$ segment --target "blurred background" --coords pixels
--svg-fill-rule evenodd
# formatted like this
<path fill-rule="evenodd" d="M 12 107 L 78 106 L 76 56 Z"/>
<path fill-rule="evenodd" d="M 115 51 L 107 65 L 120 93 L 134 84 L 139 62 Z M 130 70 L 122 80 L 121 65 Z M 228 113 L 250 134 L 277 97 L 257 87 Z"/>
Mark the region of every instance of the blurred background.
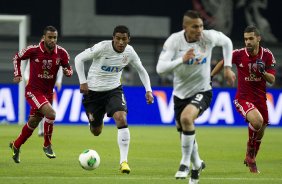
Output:
<path fill-rule="evenodd" d="M 262 33 L 263 37 L 262 45 L 269 48 L 273 53 L 277 61 L 277 79 L 275 85 L 270 87 L 279 89 L 282 85 L 281 75 L 282 43 L 282 38 L 279 12 L 282 2 L 273 0 L 188 0 L 158 1 L 144 0 L 140 1 L 120 0 L 85 0 L 81 1 L 73 0 L 50 0 L 46 1 L 36 0 L 20 1 L 22 0 L 0 0 L 0 15 L 28 15 L 27 45 L 32 44 L 38 44 L 40 37 L 45 26 L 52 25 L 58 29 L 59 33 L 58 44 L 64 47 L 69 53 L 71 57 L 71 65 L 74 65 L 73 60 L 78 53 L 100 41 L 107 39 L 112 39 L 112 31 L 115 26 L 121 24 L 127 25 L 130 29 L 131 33 L 131 44 L 135 49 L 139 55 L 145 67 L 150 75 L 153 86 L 171 86 L 172 75 L 161 79 L 157 74 L 155 69 L 159 54 L 165 40 L 171 33 L 176 32 L 182 29 L 182 17 L 184 12 L 189 9 L 194 9 L 199 11 L 203 16 L 206 29 L 215 29 L 221 31 L 230 37 L 234 44 L 234 48 L 239 48 L 244 47 L 243 36 L 243 31 L 246 26 L 252 24 L 256 25 Z M 13 69 L 12 58 L 19 48 L 18 43 L 18 38 L 19 32 L 18 23 L 4 22 L 0 22 L 0 83 L 12 83 Z M 124 70 L 123 79 L 123 83 L 127 85 L 141 85 L 138 75 L 134 69 L 128 68 Z M 220 49 L 216 48 L 214 51 L 212 62 L 214 66 L 222 57 Z M 214 79 L 213 87 L 219 87 L 226 86 L 221 75 Z M 75 72 L 74 78 L 63 78 L 63 84 L 78 84 L 78 80 Z"/>

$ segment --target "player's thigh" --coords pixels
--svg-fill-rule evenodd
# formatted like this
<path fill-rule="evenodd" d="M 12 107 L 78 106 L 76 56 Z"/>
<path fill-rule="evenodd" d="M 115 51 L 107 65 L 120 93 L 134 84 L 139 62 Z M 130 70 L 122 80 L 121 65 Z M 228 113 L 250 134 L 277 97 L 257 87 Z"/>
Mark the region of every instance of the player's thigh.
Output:
<path fill-rule="evenodd" d="M 192 121 L 193 121 L 207 109 L 210 105 L 212 98 L 212 91 L 210 90 L 211 91 L 200 92 L 196 94 L 189 98 L 185 99 L 180 99 L 175 96 L 174 99 L 175 106 L 174 107 L 175 112 L 176 120 L 182 122 L 180 121 L 181 117 L 189 118 L 191 122 Z"/>
<path fill-rule="evenodd" d="M 261 114 L 258 110 L 257 108 L 253 108 L 253 109 L 247 112 L 246 117 L 247 121 L 249 122 L 256 123 L 262 125 L 263 123 L 263 118 Z"/>
<path fill-rule="evenodd" d="M 247 117 L 247 114 L 251 111 L 255 109 L 256 109 L 255 105 L 252 103 L 246 100 L 242 99 L 235 99 L 233 102 L 236 108 L 237 112 L 243 116 L 247 122 L 250 122 L 250 120 L 253 120 L 253 116 L 255 116 L 253 114 L 257 114 L 257 110 L 252 112 L 251 113 L 249 116 L 249 120 Z"/>
<path fill-rule="evenodd" d="M 207 109 L 208 109 L 211 103 L 212 99 L 212 90 L 208 90 L 210 91 L 200 92 L 191 97 L 191 101 L 190 104 L 196 107 L 199 111 L 199 112 L 196 118 L 200 115 Z"/>
<path fill-rule="evenodd" d="M 30 106 L 31 110 L 30 111 L 30 116 L 36 116 L 43 117 L 44 115 L 44 113 L 40 112 L 40 110 L 44 105 L 49 103 L 49 102 L 45 95 L 43 95 L 43 94 L 30 91 L 26 91 L 25 96 L 27 101 Z"/>
<path fill-rule="evenodd" d="M 115 116 L 114 118 L 123 119 L 125 118 L 124 114 L 126 115 L 127 113 L 127 105 L 125 97 L 123 92 L 122 89 L 118 88 L 109 93 L 108 95 L 106 107 L 106 110 L 108 117 L 113 117 L 113 116 L 116 112 L 123 111 L 117 114 L 121 116 Z M 124 111 L 125 113 L 123 113 Z"/>
<path fill-rule="evenodd" d="M 86 112 L 87 117 L 91 127 L 95 128 L 96 127 L 100 127 L 103 123 L 104 116 L 106 112 L 105 109 L 105 104 L 103 100 L 100 95 L 96 92 L 91 91 L 88 94 L 83 96 L 83 101 L 82 101 L 84 108 Z"/>

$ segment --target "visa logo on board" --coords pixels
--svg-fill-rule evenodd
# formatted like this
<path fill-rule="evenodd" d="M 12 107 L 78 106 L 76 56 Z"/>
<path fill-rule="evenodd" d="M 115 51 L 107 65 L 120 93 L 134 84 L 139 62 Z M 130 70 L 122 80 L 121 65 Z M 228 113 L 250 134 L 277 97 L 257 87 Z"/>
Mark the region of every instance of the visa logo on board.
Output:
<path fill-rule="evenodd" d="M 60 97 L 54 94 L 53 106 L 56 111 L 56 122 L 71 123 L 78 123 L 78 122 L 87 124 L 88 120 L 82 105 L 82 95 L 78 88 L 63 88 L 60 92 Z M 213 105 L 204 112 L 201 116 L 196 119 L 196 124 L 204 124 L 215 125 L 222 121 L 227 125 L 234 125 L 237 123 L 239 114 L 234 109 L 231 92 L 222 90 L 215 95 L 213 101 L 214 101 Z M 158 124 L 174 124 L 174 109 L 173 96 L 168 92 L 164 90 L 153 90 L 153 95 L 155 96 L 154 115 L 160 119 Z M 0 122 L 3 121 L 16 122 L 18 118 L 17 119 L 18 106 L 19 108 L 18 102 L 14 100 L 13 95 L 18 95 L 17 91 L 9 87 L 2 87 L 0 84 Z M 267 103 L 269 111 L 269 120 L 271 125 L 282 125 L 282 91 L 277 93 L 267 93 Z M 105 116 L 104 121 L 105 123 L 109 122 L 111 119 Z M 138 114 L 134 115 L 133 119 L 139 119 Z M 135 90 L 140 90 L 137 86 Z M 150 123 L 142 122 L 148 124 Z"/>

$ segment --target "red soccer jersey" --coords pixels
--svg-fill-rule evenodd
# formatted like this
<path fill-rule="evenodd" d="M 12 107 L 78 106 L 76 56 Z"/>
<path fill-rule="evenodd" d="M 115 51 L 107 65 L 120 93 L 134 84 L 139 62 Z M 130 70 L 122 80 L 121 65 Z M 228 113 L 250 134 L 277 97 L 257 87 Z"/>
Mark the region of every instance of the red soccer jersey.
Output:
<path fill-rule="evenodd" d="M 238 49 L 233 51 L 233 55 L 232 62 L 237 66 L 238 80 L 238 86 L 236 96 L 236 98 L 246 100 L 256 104 L 256 102 L 260 103 L 266 100 L 266 81 L 259 72 L 257 68 L 256 61 L 257 59 L 261 59 L 265 64 L 265 70 L 269 73 L 275 75 L 276 72 L 274 67 L 276 63 L 275 59 L 272 53 L 269 49 L 260 47 L 259 52 L 256 56 L 252 56 L 248 54 L 246 48 Z"/>
<path fill-rule="evenodd" d="M 30 59 L 30 74 L 28 83 L 26 87 L 27 90 L 40 92 L 44 94 L 48 93 L 48 94 L 52 93 L 55 83 L 58 70 L 60 66 L 66 67 L 69 66 L 69 56 L 66 50 L 57 44 L 55 48 L 51 54 L 47 52 L 44 46 L 44 42 L 43 41 L 36 45 L 31 45 L 17 53 L 13 59 L 14 67 L 14 76 L 22 76 L 20 67 L 21 65 L 21 60 L 25 60 Z"/>

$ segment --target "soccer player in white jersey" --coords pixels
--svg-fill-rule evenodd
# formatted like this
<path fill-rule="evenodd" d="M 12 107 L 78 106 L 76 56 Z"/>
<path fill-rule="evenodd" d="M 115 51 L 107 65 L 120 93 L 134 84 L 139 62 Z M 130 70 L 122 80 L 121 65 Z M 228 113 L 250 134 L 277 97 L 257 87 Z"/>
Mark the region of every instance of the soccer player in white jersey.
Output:
<path fill-rule="evenodd" d="M 228 84 L 233 85 L 235 79 L 235 75 L 231 68 L 232 51 L 233 47 L 231 40 L 222 33 L 214 30 L 203 30 L 203 21 L 198 12 L 189 9 L 184 15 L 183 20 L 183 30 L 172 34 L 165 42 L 157 64 L 157 74 L 164 75 L 173 71 L 174 76 L 173 83 L 174 106 L 177 130 L 181 132 L 181 141 L 182 157 L 179 168 L 175 175 L 176 179 L 184 179 L 188 176 L 191 162 L 192 164 L 191 176 L 188 182 L 191 184 L 199 182 L 199 176 L 200 172 L 205 166 L 204 162 L 200 159 L 198 151 L 198 145 L 195 138 L 195 130 L 194 121 L 199 116 L 209 107 L 212 99 L 212 88 L 210 84 L 211 57 L 212 49 L 216 46 L 222 46 L 225 67 L 224 74 Z"/>
<path fill-rule="evenodd" d="M 129 174 L 131 170 L 128 164 L 128 155 L 130 139 L 130 133 L 126 119 L 127 113 L 127 107 L 121 83 L 121 78 L 122 72 L 125 66 L 130 65 L 134 67 L 137 71 L 146 91 L 145 97 L 148 104 L 152 104 L 154 100 L 151 87 L 149 75 L 143 66 L 137 54 L 132 46 L 128 45 L 130 38 L 130 34 L 129 30 L 126 26 L 120 25 L 114 28 L 112 40 L 106 40 L 98 43 L 82 52 L 75 57 L 75 65 L 80 84 L 80 90 L 83 94 L 83 103 L 90 125 L 90 130 L 94 136 L 98 136 L 102 132 L 104 116 L 106 112 L 108 117 L 113 117 L 114 120 L 118 129 L 118 133 L 117 140 L 120 152 L 120 172 Z M 92 60 L 92 63 L 89 69 L 87 79 L 86 78 L 84 70 L 84 62 L 88 60 Z"/>

